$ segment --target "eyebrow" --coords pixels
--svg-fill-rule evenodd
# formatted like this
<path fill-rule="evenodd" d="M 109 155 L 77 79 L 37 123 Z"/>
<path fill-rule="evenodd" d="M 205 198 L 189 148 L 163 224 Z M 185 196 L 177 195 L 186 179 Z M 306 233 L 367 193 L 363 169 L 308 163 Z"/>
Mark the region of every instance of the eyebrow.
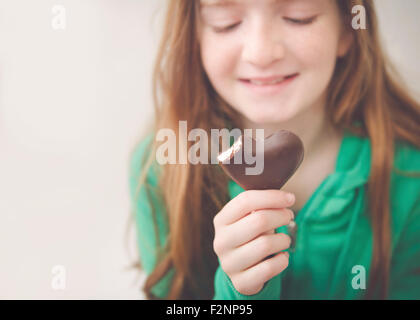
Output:
<path fill-rule="evenodd" d="M 203 7 L 224 7 L 237 5 L 244 1 L 238 0 L 200 0 L 200 6 Z M 271 3 L 279 3 L 285 1 L 285 0 L 276 0 L 272 0 Z M 290 2 L 290 0 L 286 0 L 286 1 L 286 2 Z"/>
<path fill-rule="evenodd" d="M 235 0 L 201 0 L 200 3 L 201 7 L 221 7 L 230 6 L 238 4 L 239 1 Z"/>

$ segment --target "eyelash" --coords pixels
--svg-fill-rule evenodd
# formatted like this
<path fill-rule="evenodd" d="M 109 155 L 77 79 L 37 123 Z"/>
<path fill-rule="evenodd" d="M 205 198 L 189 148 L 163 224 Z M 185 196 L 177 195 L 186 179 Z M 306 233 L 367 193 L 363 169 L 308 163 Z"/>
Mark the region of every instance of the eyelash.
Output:
<path fill-rule="evenodd" d="M 296 19 L 284 17 L 284 21 L 285 20 L 293 24 L 300 25 L 305 25 L 310 24 L 318 17 L 316 16 L 312 17 L 311 17 L 304 19 Z"/>
<path fill-rule="evenodd" d="M 315 17 L 312 17 L 304 19 L 296 19 L 284 17 L 283 19 L 292 24 L 299 25 L 307 25 L 313 22 L 317 17 L 318 16 L 313 16 Z M 233 24 L 226 27 L 216 28 L 218 27 L 213 28 L 215 33 L 226 33 L 233 30 L 242 23 L 240 22 Z"/>
<path fill-rule="evenodd" d="M 221 28 L 217 27 L 213 28 L 215 33 L 226 33 L 234 29 L 242 23 L 240 22 L 233 24 L 226 27 L 219 27 Z"/>

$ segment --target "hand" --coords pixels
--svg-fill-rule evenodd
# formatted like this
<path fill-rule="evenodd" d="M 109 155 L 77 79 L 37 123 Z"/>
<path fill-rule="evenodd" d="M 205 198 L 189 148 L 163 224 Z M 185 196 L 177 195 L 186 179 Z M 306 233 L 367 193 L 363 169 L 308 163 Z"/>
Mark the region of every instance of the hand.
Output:
<path fill-rule="evenodd" d="M 219 258 L 222 268 L 229 277 L 237 291 L 245 295 L 252 295 L 258 293 L 263 287 L 266 282 L 287 268 L 289 261 L 289 256 L 287 252 L 280 252 L 288 249 L 291 243 L 290 237 L 283 233 L 274 233 L 275 229 L 281 226 L 289 224 L 294 217 L 293 211 L 286 208 L 291 206 L 295 203 L 294 195 L 291 201 L 286 198 L 286 192 L 278 190 L 251 190 L 243 192 L 229 202 L 225 206 L 214 218 L 215 236 L 213 247 L 215 252 Z M 266 259 L 269 255 L 275 256 Z"/>

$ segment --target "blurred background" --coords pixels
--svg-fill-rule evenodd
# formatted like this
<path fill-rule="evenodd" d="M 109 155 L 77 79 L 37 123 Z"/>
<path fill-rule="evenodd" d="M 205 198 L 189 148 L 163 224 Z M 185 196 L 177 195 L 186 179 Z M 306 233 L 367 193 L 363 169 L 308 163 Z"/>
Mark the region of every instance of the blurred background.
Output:
<path fill-rule="evenodd" d="M 0 0 L 0 299 L 144 299 L 140 288 L 145 276 L 133 270 L 125 270 L 126 266 L 138 257 L 134 229 L 128 234 L 129 246 L 125 245 L 126 227 L 131 208 L 128 185 L 128 168 L 130 152 L 153 118 L 151 76 L 153 63 L 159 40 L 166 0 Z M 418 34 L 420 30 L 420 0 L 376 0 L 382 37 L 390 56 L 395 62 L 407 85 L 420 97 L 420 71 Z"/>

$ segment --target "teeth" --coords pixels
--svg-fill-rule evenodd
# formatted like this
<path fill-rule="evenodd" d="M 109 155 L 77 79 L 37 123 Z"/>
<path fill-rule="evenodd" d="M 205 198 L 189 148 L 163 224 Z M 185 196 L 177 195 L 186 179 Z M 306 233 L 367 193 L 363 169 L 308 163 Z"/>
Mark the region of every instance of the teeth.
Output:
<path fill-rule="evenodd" d="M 249 80 L 250 82 L 251 83 L 255 85 L 261 85 L 259 86 L 268 85 L 273 85 L 279 83 L 284 80 L 283 77 L 282 79 L 278 79 L 271 81 L 267 82 L 267 81 Z"/>

